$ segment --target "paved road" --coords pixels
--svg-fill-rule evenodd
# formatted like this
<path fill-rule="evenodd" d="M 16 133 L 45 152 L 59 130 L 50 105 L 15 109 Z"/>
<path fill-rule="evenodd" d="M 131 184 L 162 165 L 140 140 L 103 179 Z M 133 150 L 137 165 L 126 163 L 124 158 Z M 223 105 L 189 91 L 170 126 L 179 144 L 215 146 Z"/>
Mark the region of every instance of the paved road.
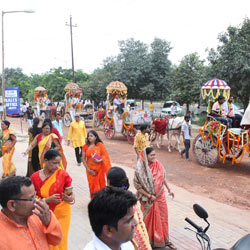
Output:
<path fill-rule="evenodd" d="M 241 237 L 249 232 L 250 218 L 250 212 L 232 207 L 191 193 L 170 183 L 171 188 L 175 193 L 175 199 L 173 200 L 169 198 L 167 199 L 169 211 L 170 240 L 177 246 L 179 250 L 196 250 L 201 249 L 197 243 L 194 234 L 184 229 L 187 224 L 184 220 L 185 216 L 194 220 L 197 224 L 201 224 L 203 227 L 207 225 L 193 213 L 191 204 L 198 203 L 205 207 L 209 214 L 209 218 L 208 219 L 211 224 L 211 228 L 208 232 L 212 240 L 212 248 L 219 247 L 229 248 Z M 63 144 L 64 149 L 68 162 L 68 171 L 73 179 L 74 191 L 76 195 L 76 202 L 74 206 L 72 206 L 72 214 L 70 231 L 69 236 L 69 250 L 81 250 L 92 237 L 91 228 L 89 224 L 87 212 L 87 205 L 89 201 L 89 194 L 86 176 L 83 167 L 78 167 L 76 163 L 73 149 Z M 16 165 L 18 175 L 25 175 L 27 160 L 20 154 L 27 148 L 28 138 L 27 134 L 17 134 L 18 142 L 16 146 L 16 150 L 14 156 L 14 161 Z M 132 182 L 134 170 L 125 166 L 122 166 L 128 174 L 131 185 L 131 191 L 135 191 Z"/>

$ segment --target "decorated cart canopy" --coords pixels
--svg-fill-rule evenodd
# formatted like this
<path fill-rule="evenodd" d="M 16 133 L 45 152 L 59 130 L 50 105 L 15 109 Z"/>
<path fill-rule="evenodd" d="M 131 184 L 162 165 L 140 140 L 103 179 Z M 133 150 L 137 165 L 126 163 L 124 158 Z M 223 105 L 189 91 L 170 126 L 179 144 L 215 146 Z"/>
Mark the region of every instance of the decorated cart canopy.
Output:
<path fill-rule="evenodd" d="M 107 93 L 112 95 L 112 96 L 116 94 L 121 94 L 119 95 L 123 96 L 127 94 L 127 88 L 125 84 L 121 82 L 117 81 L 113 81 L 115 82 L 108 83 L 110 84 L 106 87 Z"/>
<path fill-rule="evenodd" d="M 35 103 L 42 103 L 48 99 L 47 92 L 46 94 L 46 89 L 43 87 L 41 86 L 39 86 L 35 88 L 34 93 L 34 99 Z"/>
<path fill-rule="evenodd" d="M 65 94 L 68 96 L 74 96 L 79 97 L 82 93 L 82 89 L 83 88 L 79 87 L 79 85 L 73 82 L 71 82 L 67 84 L 64 89 L 67 93 Z"/>
<path fill-rule="evenodd" d="M 201 90 L 202 95 L 203 99 L 207 99 L 205 98 L 209 96 L 213 99 L 219 98 L 218 97 L 219 95 L 223 95 L 226 99 L 229 99 L 230 95 L 230 91 L 231 89 L 227 83 L 223 80 L 217 79 L 213 79 L 203 84 Z"/>

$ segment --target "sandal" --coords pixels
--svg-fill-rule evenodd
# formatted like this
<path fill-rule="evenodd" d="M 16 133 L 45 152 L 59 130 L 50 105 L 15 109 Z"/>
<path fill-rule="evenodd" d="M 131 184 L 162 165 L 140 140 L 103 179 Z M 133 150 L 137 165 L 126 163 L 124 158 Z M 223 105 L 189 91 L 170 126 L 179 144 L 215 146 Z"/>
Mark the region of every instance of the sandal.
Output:
<path fill-rule="evenodd" d="M 173 243 L 169 242 L 165 245 L 170 249 L 177 250 L 177 249 Z"/>

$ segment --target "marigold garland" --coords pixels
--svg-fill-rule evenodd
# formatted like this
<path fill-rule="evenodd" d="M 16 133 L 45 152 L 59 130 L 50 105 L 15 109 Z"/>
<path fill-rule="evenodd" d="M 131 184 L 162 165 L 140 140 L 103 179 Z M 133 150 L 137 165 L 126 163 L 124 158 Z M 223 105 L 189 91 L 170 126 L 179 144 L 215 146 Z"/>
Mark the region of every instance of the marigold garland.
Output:
<path fill-rule="evenodd" d="M 123 126 L 126 130 L 129 130 L 133 129 L 133 122 L 128 126 L 124 123 L 122 124 Z"/>
<path fill-rule="evenodd" d="M 249 153 L 249 158 L 250 156 L 250 149 L 248 132 L 247 131 L 242 133 L 240 139 L 240 135 L 236 135 L 236 134 L 229 130 L 227 130 L 227 136 L 226 134 L 227 144 L 227 149 L 229 153 L 230 151 L 230 141 L 232 141 L 232 164 L 236 163 L 237 164 L 241 162 L 245 153 Z M 219 157 L 223 160 L 223 164 L 225 162 L 227 153 L 226 151 L 223 155 L 221 151 L 221 146 L 224 135 L 226 130 L 226 126 L 222 124 L 220 124 L 220 125 L 217 137 L 217 142 L 215 143 L 213 139 L 214 133 L 214 128 L 217 128 L 216 123 L 212 123 L 209 125 L 213 127 L 209 129 L 208 134 L 209 135 L 205 136 L 205 129 L 209 123 L 206 122 L 203 127 L 203 129 L 199 128 L 199 133 L 201 134 L 203 141 L 204 141 L 210 137 L 211 141 L 214 146 L 218 148 L 218 153 Z M 242 152 L 241 156 L 238 161 L 236 158 L 235 151 L 235 143 L 237 143 L 237 151 L 242 150 Z M 241 140 L 241 144 L 240 146 L 240 142 Z M 214 126 L 211 125 L 213 124 Z"/>
<path fill-rule="evenodd" d="M 106 114 L 105 116 L 105 121 L 109 123 L 113 123 L 111 124 L 114 125 L 114 120 L 112 116 L 110 120 Z"/>

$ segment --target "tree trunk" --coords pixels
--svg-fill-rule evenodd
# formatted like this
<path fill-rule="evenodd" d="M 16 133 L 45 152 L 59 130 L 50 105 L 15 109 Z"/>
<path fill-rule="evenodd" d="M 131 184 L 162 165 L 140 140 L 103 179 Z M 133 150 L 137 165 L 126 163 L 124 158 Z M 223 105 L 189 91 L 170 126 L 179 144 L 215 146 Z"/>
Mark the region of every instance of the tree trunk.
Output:
<path fill-rule="evenodd" d="M 145 110 L 144 109 L 144 100 L 141 100 L 141 109 Z"/>
<path fill-rule="evenodd" d="M 189 108 L 190 104 L 188 103 L 186 103 L 186 115 L 189 111 Z"/>
<path fill-rule="evenodd" d="M 244 111 L 247 109 L 249 102 L 249 97 L 246 97 L 246 99 L 245 97 L 243 101 Z"/>

